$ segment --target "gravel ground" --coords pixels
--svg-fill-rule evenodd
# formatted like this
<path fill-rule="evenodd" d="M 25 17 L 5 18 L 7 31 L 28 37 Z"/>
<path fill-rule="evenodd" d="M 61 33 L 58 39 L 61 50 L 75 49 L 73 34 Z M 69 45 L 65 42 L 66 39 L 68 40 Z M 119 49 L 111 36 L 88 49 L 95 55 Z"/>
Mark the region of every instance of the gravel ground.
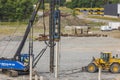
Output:
<path fill-rule="evenodd" d="M 118 54 L 120 58 L 120 40 L 118 39 L 107 37 L 62 37 L 60 45 L 61 46 L 60 51 L 60 56 L 59 54 L 60 59 L 59 70 L 59 80 L 97 80 L 97 77 L 98 73 L 92 73 L 84 72 L 80 72 L 80 68 L 87 65 L 91 62 L 93 56 L 95 57 L 99 57 L 101 51 L 102 52 L 111 52 L 114 54 L 112 55 Z M 54 74 L 50 73 L 49 72 L 49 48 L 48 48 L 44 55 L 43 55 L 35 69 L 39 72 L 39 75 L 44 77 L 44 80 L 58 80 L 54 78 Z M 12 39 L 12 41 L 11 42 L 7 42 L 10 40 L 4 40 L 7 38 L 0 40 L 0 56 L 3 57 L 12 57 L 14 54 L 18 46 L 20 41 L 19 40 L 21 39 Z M 102 72 L 102 80 L 120 80 L 119 74 L 114 74 L 107 72 Z M 41 42 L 35 41 L 34 44 L 34 53 L 35 55 L 40 52 L 40 50 L 46 46 L 44 43 L 45 42 Z M 0 73 L 0 80 L 27 80 L 28 76 L 20 76 L 16 78 L 11 78 L 7 76 Z M 28 51 L 28 43 L 27 41 L 25 47 L 24 45 L 23 53 L 27 53 Z M 5 55 L 8 54 L 10 55 Z M 17 36 L 16 38 L 18 38 Z"/>

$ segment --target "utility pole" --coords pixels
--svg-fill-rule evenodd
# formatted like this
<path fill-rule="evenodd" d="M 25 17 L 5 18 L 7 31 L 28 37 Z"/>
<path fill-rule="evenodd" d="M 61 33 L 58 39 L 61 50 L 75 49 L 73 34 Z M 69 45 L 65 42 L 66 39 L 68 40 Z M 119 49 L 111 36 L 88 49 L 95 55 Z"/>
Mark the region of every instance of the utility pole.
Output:
<path fill-rule="evenodd" d="M 55 0 L 50 0 L 50 11 L 49 24 L 49 31 L 50 45 L 50 72 L 53 73 L 54 71 L 54 36 L 53 38 L 54 30 L 54 25 L 55 27 L 54 22 L 54 17 L 53 13 L 54 15 L 55 5 Z"/>

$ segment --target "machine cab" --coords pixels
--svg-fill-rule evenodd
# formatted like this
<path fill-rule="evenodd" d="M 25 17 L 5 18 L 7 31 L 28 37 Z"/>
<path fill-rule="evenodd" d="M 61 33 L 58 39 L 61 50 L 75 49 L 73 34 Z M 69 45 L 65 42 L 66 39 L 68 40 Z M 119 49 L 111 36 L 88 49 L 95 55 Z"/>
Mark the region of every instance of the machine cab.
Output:
<path fill-rule="evenodd" d="M 109 60 L 111 57 L 111 53 L 107 52 L 103 52 L 105 53 L 101 52 L 101 59 L 106 62 L 109 62 Z"/>
<path fill-rule="evenodd" d="M 20 62 L 22 62 L 26 67 L 28 65 L 29 61 L 29 54 L 21 54 L 20 57 Z"/>

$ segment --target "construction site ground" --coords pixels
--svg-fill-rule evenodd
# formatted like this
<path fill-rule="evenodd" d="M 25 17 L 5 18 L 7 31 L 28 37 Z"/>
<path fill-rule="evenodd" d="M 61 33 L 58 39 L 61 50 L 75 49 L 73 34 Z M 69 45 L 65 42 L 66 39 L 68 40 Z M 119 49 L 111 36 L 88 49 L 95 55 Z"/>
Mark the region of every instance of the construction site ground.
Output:
<path fill-rule="evenodd" d="M 91 61 L 93 56 L 96 58 L 99 57 L 101 51 L 102 52 L 112 52 L 115 57 L 115 54 L 118 54 L 120 58 L 120 39 L 114 38 L 107 36 L 109 37 L 71 37 L 67 36 L 69 37 L 62 37 L 60 43 L 60 53 L 59 58 L 60 56 L 59 65 L 59 75 L 58 79 L 54 78 L 54 73 L 49 73 L 49 55 L 50 55 L 49 51 L 49 47 L 40 60 L 38 64 L 35 69 L 37 72 L 39 76 L 43 76 L 43 80 L 98 80 L 98 73 L 95 73 L 81 72 L 81 68 L 88 65 Z M 3 57 L 12 57 L 14 54 L 19 44 L 21 37 L 17 37 L 11 38 L 13 40 L 9 42 L 10 37 L 1 37 L 0 42 L 0 56 Z M 100 80 L 120 80 L 120 73 L 116 74 L 115 74 L 108 72 L 104 71 L 103 73 L 102 71 L 101 77 L 102 79 Z M 18 77 L 7 77 L 9 76 L 2 74 L 0 71 L 0 80 L 29 80 L 29 76 L 27 75 L 21 75 Z M 40 50 L 46 46 L 44 42 L 42 41 L 34 41 L 34 51 L 35 57 L 40 51 Z M 25 53 L 29 52 L 28 51 L 28 46 L 29 42 L 27 41 L 25 46 L 22 52 Z"/>

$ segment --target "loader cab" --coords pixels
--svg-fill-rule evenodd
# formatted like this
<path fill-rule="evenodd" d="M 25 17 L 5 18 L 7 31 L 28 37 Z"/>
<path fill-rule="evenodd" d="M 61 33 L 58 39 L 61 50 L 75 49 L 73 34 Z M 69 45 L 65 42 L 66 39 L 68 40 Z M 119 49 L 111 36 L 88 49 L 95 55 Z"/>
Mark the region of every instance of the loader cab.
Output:
<path fill-rule="evenodd" d="M 101 59 L 102 59 L 104 60 L 102 61 L 109 62 L 109 60 L 111 57 L 111 53 L 105 52 L 106 53 L 101 52 Z"/>

